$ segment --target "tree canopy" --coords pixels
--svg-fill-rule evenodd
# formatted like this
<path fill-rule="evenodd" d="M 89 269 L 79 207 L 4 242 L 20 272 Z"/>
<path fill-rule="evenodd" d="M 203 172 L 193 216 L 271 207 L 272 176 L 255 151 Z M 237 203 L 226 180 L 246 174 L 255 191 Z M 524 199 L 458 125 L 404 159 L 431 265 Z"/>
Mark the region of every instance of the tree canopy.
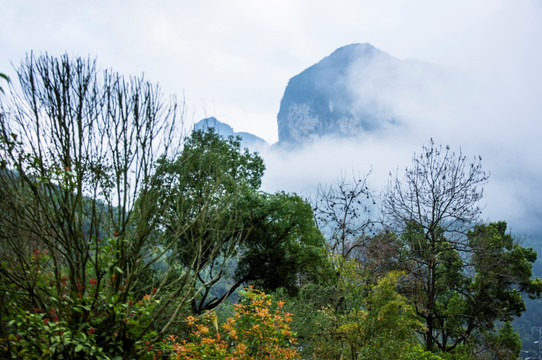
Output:
<path fill-rule="evenodd" d="M 496 323 L 509 321 L 525 310 L 521 292 L 539 297 L 541 288 L 540 278 L 532 279 L 531 267 L 536 258 L 536 253 L 515 243 L 510 234 L 505 234 L 506 223 L 475 224 L 481 211 L 479 202 L 483 195 L 482 185 L 488 180 L 488 174 L 482 170 L 480 156 L 468 163 L 464 154 L 452 152 L 448 146 L 445 151 L 431 141 L 429 146 L 424 146 L 421 154 L 413 157 L 412 166 L 406 169 L 402 179 L 397 176 L 391 180 L 384 196 L 384 213 L 391 222 L 393 229 L 400 233 L 402 267 L 409 275 L 410 280 L 406 285 L 404 291 L 415 306 L 418 314 L 424 321 L 426 328 L 423 334 L 426 350 L 449 352 L 460 346 L 481 346 L 490 333 L 494 332 Z M 497 274 L 492 269 L 500 269 Z"/>
<path fill-rule="evenodd" d="M 295 292 L 297 282 L 302 275 L 309 276 L 322 262 L 325 256 L 324 239 L 315 225 L 310 205 L 298 196 L 285 193 L 269 194 L 259 190 L 264 169 L 263 160 L 256 154 L 241 150 L 239 138 L 223 139 L 211 129 L 207 131 L 194 131 L 187 140 L 180 155 L 174 160 L 160 159 L 154 179 L 157 201 L 162 204 L 163 198 L 170 199 L 167 211 L 154 213 L 158 223 L 164 226 L 164 247 L 173 242 L 178 255 L 176 259 L 196 273 L 204 288 L 194 300 L 194 310 L 198 313 L 215 307 L 223 301 L 242 284 L 252 283 L 267 291 L 283 287 Z M 219 283 L 229 282 L 229 286 L 219 294 L 212 289 Z M 191 263 L 191 254 L 200 252 L 204 262 Z M 193 225 L 185 231 L 179 231 L 186 223 Z"/>
<path fill-rule="evenodd" d="M 430 142 L 401 174 L 392 176 L 379 204 L 367 184 L 367 177 L 342 180 L 319 194 L 313 206 L 297 194 L 283 192 L 269 193 L 260 190 L 265 167 L 260 154 L 241 148 L 239 138 L 223 138 L 211 129 L 182 134 L 182 110 L 173 97 L 165 98 L 158 87 L 141 77 L 126 78 L 110 70 L 99 70 L 92 59 L 28 55 L 16 72 L 20 90 L 10 84 L 0 103 L 0 358 L 134 359 L 198 358 L 204 355 L 219 358 L 421 359 L 434 360 L 489 358 L 516 359 L 522 344 L 510 322 L 525 311 L 525 296 L 540 298 L 542 281 L 531 273 L 537 253 L 517 241 L 504 222 L 480 222 L 482 191 L 489 177 L 478 157 L 472 158 Z M 372 218 L 377 206 L 382 205 L 383 219 Z"/>

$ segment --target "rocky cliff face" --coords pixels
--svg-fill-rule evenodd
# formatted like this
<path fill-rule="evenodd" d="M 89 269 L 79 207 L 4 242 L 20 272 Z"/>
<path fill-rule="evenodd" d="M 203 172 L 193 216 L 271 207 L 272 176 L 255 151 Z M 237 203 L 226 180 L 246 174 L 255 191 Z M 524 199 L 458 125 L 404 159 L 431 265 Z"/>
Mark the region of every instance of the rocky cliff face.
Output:
<path fill-rule="evenodd" d="M 401 116 L 396 100 L 419 88 L 422 78 L 435 71 L 434 66 L 420 62 L 400 60 L 368 44 L 353 44 L 336 49 L 332 54 L 290 79 L 281 102 L 278 117 L 279 145 L 297 145 L 309 142 L 322 136 L 350 137 L 378 131 L 400 124 Z"/>
<path fill-rule="evenodd" d="M 364 135 L 379 133 L 404 124 L 405 117 L 416 116 L 416 109 L 424 109 L 440 96 L 444 96 L 441 90 L 441 85 L 447 83 L 449 76 L 448 71 L 438 66 L 418 61 L 398 59 L 368 44 L 353 44 L 339 48 L 323 59 L 290 79 L 284 93 L 277 118 L 279 141 L 276 146 L 290 148 L 309 143 L 324 136 L 341 138 L 350 137 L 362 139 Z M 200 121 L 194 126 L 195 130 L 213 127 L 221 136 L 241 136 L 242 145 L 257 150 L 268 145 L 264 140 L 250 133 L 236 132 L 228 125 L 210 117 Z"/>

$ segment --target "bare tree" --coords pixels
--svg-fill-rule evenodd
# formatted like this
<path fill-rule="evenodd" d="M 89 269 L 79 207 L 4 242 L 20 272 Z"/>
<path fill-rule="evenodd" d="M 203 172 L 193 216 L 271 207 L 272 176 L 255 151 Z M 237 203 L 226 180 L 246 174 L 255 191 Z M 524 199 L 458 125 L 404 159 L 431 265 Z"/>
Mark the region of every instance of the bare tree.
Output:
<path fill-rule="evenodd" d="M 10 80 L 8 76 L 2 73 L 0 73 L 0 79 L 6 81 L 8 84 Z M 3 88 L 0 85 L 0 94 L 3 94 L 4 92 Z"/>
<path fill-rule="evenodd" d="M 158 157 L 175 157 L 182 145 L 182 108 L 173 97 L 165 99 L 158 86 L 136 77 L 127 79 L 114 72 L 97 70 L 95 61 L 88 59 L 29 55 L 17 71 L 21 93 L 12 92 L 0 110 L 0 276 L 2 299 L 11 299 L 23 308 L 48 308 L 54 300 L 56 315 L 68 319 L 70 328 L 82 330 L 82 325 L 91 323 L 98 313 L 105 314 L 96 330 L 106 335 L 114 333 L 127 355 L 134 350 L 134 344 L 155 329 L 161 337 L 178 317 L 182 308 L 193 299 L 196 276 L 193 272 L 171 267 L 163 271 L 159 279 L 146 281 L 157 263 L 165 263 L 164 256 L 174 256 L 175 247 L 159 237 L 164 235 L 155 215 L 168 207 L 171 199 L 157 196 L 152 179 Z M 127 304 L 137 293 L 150 294 L 152 300 L 160 300 L 149 319 L 136 333 L 118 318 L 118 313 L 103 310 L 106 298 L 111 301 L 111 309 Z M 40 282 L 28 258 L 33 254 L 47 254 L 47 269 L 39 270 L 52 275 L 49 283 Z M 201 248 L 210 244 L 193 244 L 194 251 L 186 261 L 189 269 L 206 267 Z M 181 237 L 196 221 L 199 215 L 191 221 L 178 224 L 172 237 Z M 73 348 L 66 347 L 64 356 L 73 357 Z M 206 252 L 218 252 L 219 248 L 205 248 Z M 82 310 L 72 304 L 84 301 Z M 1 323 L 2 331 L 6 333 L 6 323 Z"/>
<path fill-rule="evenodd" d="M 420 155 L 414 154 L 412 161 L 412 166 L 406 169 L 402 178 L 397 174 L 391 178 L 383 198 L 383 211 L 387 219 L 395 229 L 404 229 L 409 222 L 414 222 L 423 228 L 427 237 L 436 238 L 438 232 L 444 232 L 450 240 L 455 240 L 459 242 L 463 239 L 466 232 L 477 221 L 482 210 L 479 203 L 483 196 L 483 187 L 487 182 L 490 174 L 482 170 L 481 157 L 476 157 L 470 163 L 461 151 L 454 153 L 447 145 L 443 152 L 442 146 L 435 146 L 432 138 L 428 146 L 423 146 Z"/>
<path fill-rule="evenodd" d="M 344 176 L 338 179 L 336 183 L 327 189 L 320 187 L 317 194 L 317 198 L 315 202 L 315 214 L 318 225 L 323 233 L 327 235 L 331 253 L 347 258 L 351 255 L 353 251 L 362 246 L 364 235 L 371 232 L 375 224 L 371 217 L 371 210 L 375 207 L 376 203 L 367 183 L 369 173 L 362 177 L 358 177 L 354 176 L 350 182 L 346 180 Z"/>
<path fill-rule="evenodd" d="M 439 293 L 456 285 L 451 282 L 459 278 L 453 274 L 461 274 L 462 262 L 459 254 L 468 250 L 467 230 L 471 229 L 481 213 L 479 202 L 483 195 L 483 185 L 487 182 L 489 174 L 482 170 L 481 157 L 476 157 L 470 163 L 461 151 L 454 153 L 449 147 L 435 146 L 432 139 L 428 146 L 423 146 L 422 151 L 419 155 L 415 154 L 412 160 L 412 166 L 405 169 L 403 178 L 397 174 L 391 178 L 383 197 L 383 211 L 392 228 L 402 234 L 405 250 L 410 263 L 408 270 L 413 285 L 411 297 L 414 301 L 418 314 L 425 320 L 427 327 L 424 334 L 427 350 L 432 351 L 436 336 L 436 321 L 443 321 L 437 310 L 437 300 Z"/>

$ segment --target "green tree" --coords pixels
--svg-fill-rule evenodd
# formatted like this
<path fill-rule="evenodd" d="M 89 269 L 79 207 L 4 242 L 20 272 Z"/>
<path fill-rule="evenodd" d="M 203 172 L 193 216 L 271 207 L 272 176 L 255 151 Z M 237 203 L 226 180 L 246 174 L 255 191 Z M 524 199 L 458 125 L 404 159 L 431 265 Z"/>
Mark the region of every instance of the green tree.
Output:
<path fill-rule="evenodd" d="M 152 179 L 156 204 L 168 203 L 162 211 L 153 211 L 153 218 L 160 226 L 159 232 L 164 248 L 174 249 L 175 256 L 169 256 L 169 265 L 174 267 L 177 262 L 186 270 L 195 274 L 197 282 L 194 286 L 195 295 L 192 301 L 193 312 L 201 313 L 213 297 L 211 291 L 219 281 L 226 277 L 226 271 L 243 240 L 247 235 L 248 229 L 243 222 L 245 197 L 259 188 L 264 169 L 263 160 L 256 154 L 241 150 L 239 140 L 234 138 L 223 139 L 211 129 L 207 132 L 195 131 L 187 138 L 180 155 L 172 159 L 162 158 L 158 161 L 156 172 Z M 196 262 L 192 254 L 200 254 Z"/>
<path fill-rule="evenodd" d="M 311 206 L 299 196 L 282 192 L 271 194 L 259 192 L 251 199 L 250 212 L 247 221 L 251 228 L 240 254 L 239 263 L 236 273 L 236 279 L 249 281 L 266 291 L 272 291 L 282 287 L 291 294 L 296 293 L 298 285 L 304 282 L 313 280 L 321 274 L 329 264 L 327 260 L 327 256 L 324 238 L 316 226 Z"/>
<path fill-rule="evenodd" d="M 163 198 L 172 199 L 165 212 L 155 212 L 156 221 L 161 225 L 164 242 L 162 246 L 174 248 L 178 255 L 170 258 L 170 263 L 179 262 L 183 267 L 198 277 L 192 309 L 196 314 L 212 309 L 229 297 L 241 285 L 251 283 L 266 291 L 282 287 L 294 292 L 300 278 L 315 272 L 325 256 L 325 246 L 323 237 L 315 226 L 311 207 L 298 196 L 284 193 L 268 194 L 259 190 L 264 169 L 263 160 L 257 155 L 241 149 L 239 139 L 232 138 L 224 139 L 210 129 L 206 132 L 196 131 L 187 140 L 180 156 L 172 160 L 161 159 L 152 182 L 155 186 L 157 203 L 163 203 Z M 193 253 L 201 253 L 200 262 L 191 262 Z M 186 223 L 192 224 L 187 230 L 183 230 Z"/>
<path fill-rule="evenodd" d="M 446 352 L 450 350 L 448 338 L 455 336 L 449 323 L 456 319 L 464 311 L 462 302 L 458 302 L 457 296 L 466 285 L 465 265 L 459 253 L 447 240 L 441 230 L 436 239 L 431 240 L 427 239 L 422 228 L 416 222 L 409 222 L 402 234 L 401 239 L 403 246 L 401 250 L 403 259 L 402 266 L 409 276 L 409 281 L 404 284 L 402 291 L 415 306 L 418 314 L 423 320 L 427 327 L 430 322 L 432 327 L 431 337 L 434 344 L 438 345 L 438 350 Z M 427 332 L 423 336 L 429 336 Z"/>
<path fill-rule="evenodd" d="M 170 202 L 156 203 L 151 181 L 156 160 L 162 155 L 177 152 L 180 114 L 175 99 L 165 100 L 158 87 L 140 78 L 127 79 L 112 71 L 97 71 L 95 61 L 86 59 L 29 55 L 22 63 L 17 73 L 22 93 L 14 94 L 1 103 L 0 136 L 0 300 L 3 309 L 0 327 L 10 340 L 2 342 L 1 350 L 4 357 L 23 356 L 19 352 L 32 350 L 36 356 L 74 358 L 119 357 L 128 358 L 146 352 L 145 342 L 161 337 L 180 313 L 167 310 L 181 307 L 191 300 L 195 275 L 187 272 L 170 272 L 162 275 L 161 281 L 149 282 L 148 274 L 168 255 L 176 256 L 171 248 L 163 248 L 155 230 L 159 225 L 152 216 Z M 167 293 L 163 284 L 175 283 L 175 287 Z M 195 253 L 192 261 L 200 261 L 200 254 Z M 43 339 L 51 331 L 55 337 Z M 157 329 L 158 319 L 165 325 Z M 46 340 L 56 341 L 50 348 Z"/>
<path fill-rule="evenodd" d="M 522 345 L 519 334 L 515 332 L 510 322 L 505 322 L 503 326 L 499 330 L 498 334 L 491 333 L 490 335 L 486 337 L 486 343 L 492 354 L 499 359 L 508 360 L 519 359 L 521 351 Z"/>
<path fill-rule="evenodd" d="M 416 331 L 421 330 L 424 325 L 418 320 L 413 306 L 409 305 L 406 298 L 398 293 L 397 287 L 403 276 L 397 272 L 392 272 L 382 277 L 374 284 L 368 283 L 363 271 L 355 261 L 347 261 L 342 263 L 339 271 L 340 275 L 336 295 L 340 300 L 337 304 L 320 309 L 314 320 L 310 334 L 310 351 L 315 358 L 324 359 L 348 358 L 353 359 L 408 359 L 413 358 L 414 354 L 420 355 L 424 352 L 417 345 Z M 338 258 L 337 262 L 344 262 Z"/>
<path fill-rule="evenodd" d="M 499 222 L 477 226 L 468 233 L 469 243 L 473 251 L 471 262 L 476 274 L 471 280 L 469 286 L 470 292 L 466 302 L 466 309 L 464 330 L 467 335 L 472 327 L 479 327 L 486 332 L 493 332 L 496 321 L 509 323 L 514 317 L 519 317 L 526 310 L 525 301 L 522 294 L 527 294 L 531 299 L 539 297 L 542 291 L 542 281 L 539 277 L 532 278 L 532 264 L 537 259 L 537 254 L 533 249 L 520 246 L 506 231 L 507 226 L 505 222 Z M 500 344 L 510 344 L 514 345 L 514 341 L 505 341 L 501 339 Z M 507 350 L 516 353 L 516 346 L 512 346 Z M 508 333 L 513 330 L 508 323 L 509 329 L 504 334 Z"/>
<path fill-rule="evenodd" d="M 519 316 L 525 308 L 521 293 L 539 296 L 541 287 L 539 278 L 532 279 L 531 267 L 537 254 L 531 249 L 514 244 L 512 237 L 505 234 L 506 223 L 473 226 L 480 213 L 479 201 L 483 194 L 482 186 L 489 176 L 482 170 L 480 157 L 468 164 L 465 156 L 435 146 L 432 141 L 419 156 L 414 155 L 412 167 L 406 169 L 404 179 L 395 178 L 391 181 L 385 194 L 384 211 L 401 235 L 402 248 L 400 253 L 404 270 L 408 272 L 409 280 L 403 290 L 426 325 L 423 335 L 427 351 L 447 353 L 481 350 L 487 334 L 492 334 L 498 321 L 510 321 L 512 316 Z"/>
<path fill-rule="evenodd" d="M 390 181 L 384 194 L 383 211 L 393 228 L 408 235 L 405 249 L 409 254 L 408 256 L 413 263 L 411 267 L 422 274 L 418 277 L 421 282 L 419 289 L 424 293 L 419 295 L 424 304 L 417 308 L 419 315 L 423 317 L 426 324 L 426 331 L 424 335 L 426 350 L 433 351 L 435 340 L 435 322 L 437 317 L 438 269 L 442 257 L 438 256 L 444 248 L 448 253 L 460 250 L 465 244 L 464 233 L 478 217 L 481 211 L 478 203 L 484 194 L 481 186 L 487 182 L 488 174 L 482 170 L 480 157 L 469 164 L 464 154 L 451 152 L 447 146 L 445 152 L 431 140 L 429 146 L 423 146 L 421 155 L 413 155 L 411 167 L 405 169 L 403 179 L 397 173 Z"/>

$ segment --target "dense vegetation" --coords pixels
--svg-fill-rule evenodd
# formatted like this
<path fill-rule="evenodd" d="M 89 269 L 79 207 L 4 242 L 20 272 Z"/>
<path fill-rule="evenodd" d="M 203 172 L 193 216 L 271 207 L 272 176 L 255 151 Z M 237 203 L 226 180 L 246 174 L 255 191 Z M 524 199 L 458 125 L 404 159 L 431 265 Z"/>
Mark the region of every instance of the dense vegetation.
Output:
<path fill-rule="evenodd" d="M 516 359 L 522 345 L 510 322 L 525 310 L 524 296 L 540 297 L 542 281 L 531 276 L 536 252 L 517 243 L 507 231 L 505 222 L 481 223 L 479 203 L 489 175 L 482 170 L 481 162 L 430 142 L 403 173 L 394 175 L 378 204 L 363 178 L 338 184 L 320 192 L 313 204 L 293 193 L 264 193 L 260 188 L 265 166 L 259 155 L 242 149 L 237 138 L 224 139 L 212 131 L 195 131 L 185 138 L 181 133 L 182 113 L 174 98 L 165 99 L 158 87 L 140 78 L 127 79 L 111 71 L 98 71 L 93 60 L 29 56 L 17 71 L 20 93 L 11 88 L 0 99 L 0 357 L 5 358 L 85 359 L 473 359 Z M 380 205 L 382 217 L 374 215 Z"/>

